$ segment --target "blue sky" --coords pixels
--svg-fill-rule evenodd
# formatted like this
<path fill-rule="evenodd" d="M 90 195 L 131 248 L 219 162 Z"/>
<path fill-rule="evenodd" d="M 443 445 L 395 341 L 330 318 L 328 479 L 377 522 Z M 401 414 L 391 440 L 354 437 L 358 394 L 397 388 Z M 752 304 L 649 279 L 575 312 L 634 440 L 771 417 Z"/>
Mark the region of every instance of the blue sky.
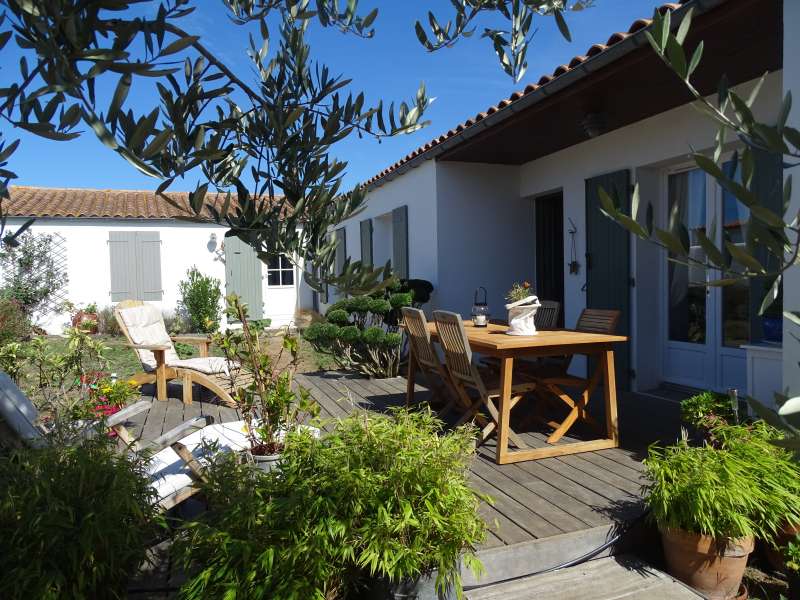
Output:
<path fill-rule="evenodd" d="M 332 69 L 353 80 L 353 89 L 364 91 L 368 99 L 401 100 L 412 97 L 420 82 L 425 82 L 429 95 L 437 98 L 426 115 L 431 125 L 415 133 L 381 141 L 353 137 L 336 146 L 335 155 L 350 163 L 345 181 L 347 188 L 372 176 L 416 148 L 547 73 L 577 54 L 583 54 L 592 43 L 605 42 L 613 31 L 625 31 L 633 20 L 652 15 L 653 8 L 661 3 L 650 0 L 596 0 L 594 8 L 567 15 L 573 39 L 570 44 L 560 36 L 552 19 L 540 18 L 528 59 L 528 72 L 518 85 L 501 70 L 489 42 L 476 35 L 430 55 L 421 47 L 413 31 L 414 19 L 425 19 L 428 9 L 445 18 L 452 10 L 449 0 L 361 0 L 362 13 L 377 5 L 380 10 L 374 39 L 364 40 L 316 27 L 311 35 L 312 51 Z M 12 130 L 4 121 L 3 132 L 8 139 L 22 138 L 22 142 L 9 165 L 20 177 L 13 183 L 38 186 L 137 189 L 156 189 L 158 182 L 139 173 L 120 157 L 105 147 L 89 131 L 76 141 L 62 143 L 41 139 L 20 130 Z M 194 0 L 198 9 L 184 28 L 202 36 L 207 46 L 242 73 L 249 74 L 248 61 L 244 53 L 248 41 L 242 30 L 228 22 L 217 0 Z M 0 86 L 5 87 L 17 73 L 18 56 L 11 42 L 0 56 Z M 136 79 L 125 106 L 153 106 L 149 80 Z M 172 190 L 186 190 L 195 188 L 196 178 L 175 181 Z M 487 24 L 481 21 L 479 31 Z"/>

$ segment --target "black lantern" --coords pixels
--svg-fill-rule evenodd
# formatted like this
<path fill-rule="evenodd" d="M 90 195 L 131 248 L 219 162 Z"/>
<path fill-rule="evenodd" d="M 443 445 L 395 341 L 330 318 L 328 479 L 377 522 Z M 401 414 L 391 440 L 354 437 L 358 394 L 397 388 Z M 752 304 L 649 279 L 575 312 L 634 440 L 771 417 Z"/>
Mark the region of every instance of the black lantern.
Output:
<path fill-rule="evenodd" d="M 472 315 L 473 325 L 476 327 L 485 327 L 488 325 L 490 312 L 487 302 L 487 290 L 483 287 L 479 287 L 475 290 L 474 297 L 474 303 L 472 309 Z M 482 290 L 482 301 L 479 301 L 479 294 Z"/>

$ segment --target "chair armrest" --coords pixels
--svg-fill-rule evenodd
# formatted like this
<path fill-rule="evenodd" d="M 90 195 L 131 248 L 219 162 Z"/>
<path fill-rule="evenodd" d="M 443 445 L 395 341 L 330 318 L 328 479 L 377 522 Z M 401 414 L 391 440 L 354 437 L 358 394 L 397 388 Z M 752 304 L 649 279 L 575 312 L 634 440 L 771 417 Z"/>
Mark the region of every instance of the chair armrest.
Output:
<path fill-rule="evenodd" d="M 175 342 L 181 342 L 191 344 L 207 344 L 211 343 L 211 339 L 209 336 L 198 334 L 183 334 L 181 335 L 170 336 L 170 339 Z"/>
<path fill-rule="evenodd" d="M 146 445 L 146 449 L 151 451 L 156 452 L 179 441 L 198 430 L 213 422 L 213 418 L 209 416 L 199 416 L 186 421 L 166 432 Z"/>
<path fill-rule="evenodd" d="M 171 349 L 171 346 L 167 345 L 160 345 L 156 344 L 152 345 L 140 344 L 128 344 L 128 346 L 134 349 L 156 351 L 166 351 Z"/>
<path fill-rule="evenodd" d="M 123 423 L 135 415 L 148 411 L 151 407 L 151 402 L 146 400 L 142 400 L 124 408 L 110 416 L 105 422 L 108 427 L 112 427 L 121 423 Z"/>

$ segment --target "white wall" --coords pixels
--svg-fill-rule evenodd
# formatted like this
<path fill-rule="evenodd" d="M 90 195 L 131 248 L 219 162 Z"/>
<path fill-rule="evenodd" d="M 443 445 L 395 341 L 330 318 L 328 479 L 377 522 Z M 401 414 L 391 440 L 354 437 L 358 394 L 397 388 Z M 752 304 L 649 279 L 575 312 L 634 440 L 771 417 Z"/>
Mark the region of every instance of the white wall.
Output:
<path fill-rule="evenodd" d="M 783 93 L 790 91 L 796 100 L 789 119 L 790 124 L 800 129 L 800 107 L 797 99 L 800 99 L 800 15 L 800 2 L 793 0 L 783 1 L 784 18 L 783 55 L 784 59 L 783 82 Z M 798 333 L 798 327 L 784 319 L 783 350 L 783 383 L 785 390 L 792 396 L 800 394 L 800 342 L 795 337 Z M 784 310 L 800 311 L 800 268 L 794 267 L 784 276 Z M 800 185 L 795 184 L 793 188 L 790 207 L 787 213 L 787 219 L 792 220 L 800 208 Z"/>
<path fill-rule="evenodd" d="M 629 168 L 634 176 L 640 167 L 657 167 L 670 161 L 686 160 L 691 148 L 701 149 L 713 146 L 715 131 L 713 122 L 688 104 L 674 109 L 520 166 L 520 197 L 537 195 L 557 189 L 563 189 L 565 257 L 570 256 L 569 237 L 566 232 L 570 218 L 577 226 L 577 255 L 582 267 L 578 275 L 570 275 L 565 264 L 565 326 L 573 327 L 586 302 L 585 292 L 581 289 L 585 282 L 586 221 L 585 216 L 585 180 L 598 175 Z M 767 120 L 776 118 L 781 91 L 781 75 L 778 71 L 767 76 L 754 110 L 758 116 Z M 634 330 L 632 338 L 632 367 L 638 371 L 637 359 L 654 357 L 653 339 L 639 340 Z M 632 254 L 633 272 L 646 268 L 646 261 L 652 261 L 652 254 L 638 256 L 641 245 L 635 243 Z M 652 314 L 662 314 L 652 303 L 642 307 L 640 298 L 640 306 L 633 302 L 632 324 L 642 321 L 636 311 L 646 310 Z M 657 204 L 659 198 L 642 196 L 643 207 L 649 200 Z M 584 368 L 582 361 L 572 361 L 576 372 Z M 746 90 L 753 86 L 751 82 L 736 88 Z M 655 375 L 652 371 L 645 375 L 651 381 Z"/>
<path fill-rule="evenodd" d="M 504 295 L 515 281 L 533 280 L 534 264 L 534 234 L 533 203 L 519 196 L 519 168 L 513 166 L 467 163 L 441 162 L 437 164 L 438 222 L 439 290 L 434 307 L 461 313 L 465 317 L 469 317 L 476 287 L 481 286 L 487 288 L 489 308 L 494 318 L 506 319 Z"/>

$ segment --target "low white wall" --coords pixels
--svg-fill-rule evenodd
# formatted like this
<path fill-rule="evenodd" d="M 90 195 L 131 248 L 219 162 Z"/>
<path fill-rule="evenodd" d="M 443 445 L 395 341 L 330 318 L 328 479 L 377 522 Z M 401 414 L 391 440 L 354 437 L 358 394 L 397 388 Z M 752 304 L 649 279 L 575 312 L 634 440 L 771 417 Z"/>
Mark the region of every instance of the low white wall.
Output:
<path fill-rule="evenodd" d="M 534 222 L 532 202 L 519 196 L 519 168 L 511 166 L 468 163 L 442 162 L 437 164 L 439 285 L 435 307 L 460 313 L 469 318 L 476 288 L 481 285 L 487 289 L 489 307 L 493 318 L 506 319 L 504 295 L 515 281 L 533 280 L 534 266 Z"/>

